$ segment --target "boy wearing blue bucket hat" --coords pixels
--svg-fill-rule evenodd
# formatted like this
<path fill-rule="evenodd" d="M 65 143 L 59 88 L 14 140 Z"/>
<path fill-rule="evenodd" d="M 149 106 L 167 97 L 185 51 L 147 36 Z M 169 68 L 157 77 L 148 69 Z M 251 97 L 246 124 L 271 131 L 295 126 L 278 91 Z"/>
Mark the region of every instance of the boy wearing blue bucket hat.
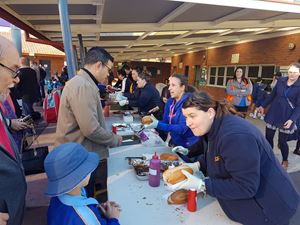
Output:
<path fill-rule="evenodd" d="M 83 146 L 77 143 L 65 143 L 53 149 L 46 158 L 44 164 L 46 173 L 48 177 L 48 186 L 45 194 L 52 197 L 48 211 L 48 225 L 101 225 L 119 225 L 118 218 L 121 210 L 119 205 L 113 202 L 107 202 L 100 205 L 95 198 L 87 198 L 84 188 L 88 183 L 90 178 L 91 173 L 95 170 L 99 162 L 99 158 L 97 154 L 92 152 L 88 152 Z M 107 219 L 100 216 L 100 210 L 100 209 Z"/>

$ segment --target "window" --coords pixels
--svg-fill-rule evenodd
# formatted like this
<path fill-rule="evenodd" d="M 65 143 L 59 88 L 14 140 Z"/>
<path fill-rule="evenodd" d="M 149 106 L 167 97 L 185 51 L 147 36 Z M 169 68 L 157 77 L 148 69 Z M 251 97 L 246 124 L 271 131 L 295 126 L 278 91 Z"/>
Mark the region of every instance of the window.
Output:
<path fill-rule="evenodd" d="M 215 81 L 217 69 L 216 67 L 211 67 L 210 69 L 210 73 L 209 84 L 214 85 L 215 83 Z"/>
<path fill-rule="evenodd" d="M 264 79 L 272 79 L 274 74 L 275 68 L 275 66 L 262 66 L 261 78 L 262 77 Z"/>
<path fill-rule="evenodd" d="M 233 78 L 235 69 L 235 67 L 227 67 L 226 77 L 226 81 L 225 85 L 227 85 L 228 80 Z"/>
<path fill-rule="evenodd" d="M 218 70 L 217 85 L 221 85 L 222 87 L 224 78 L 225 72 L 225 67 L 219 67 Z"/>

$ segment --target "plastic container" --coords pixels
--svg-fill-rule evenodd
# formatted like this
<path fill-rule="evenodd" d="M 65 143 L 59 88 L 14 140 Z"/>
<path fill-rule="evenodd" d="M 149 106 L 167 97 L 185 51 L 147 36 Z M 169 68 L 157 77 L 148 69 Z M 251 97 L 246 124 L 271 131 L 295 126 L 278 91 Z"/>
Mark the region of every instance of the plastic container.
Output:
<path fill-rule="evenodd" d="M 188 192 L 188 200 L 187 207 L 188 211 L 193 212 L 195 212 L 197 209 L 197 191 L 194 189 L 190 189 Z"/>
<path fill-rule="evenodd" d="M 110 113 L 110 106 L 109 105 L 105 105 L 104 108 L 104 117 L 109 117 Z"/>
<path fill-rule="evenodd" d="M 155 153 L 150 161 L 149 170 L 149 185 L 152 187 L 156 187 L 160 186 L 160 163 L 161 163 L 156 153 L 155 151 Z"/>
<path fill-rule="evenodd" d="M 129 112 L 125 112 L 123 118 L 124 123 L 129 124 L 133 123 L 133 117 Z"/>

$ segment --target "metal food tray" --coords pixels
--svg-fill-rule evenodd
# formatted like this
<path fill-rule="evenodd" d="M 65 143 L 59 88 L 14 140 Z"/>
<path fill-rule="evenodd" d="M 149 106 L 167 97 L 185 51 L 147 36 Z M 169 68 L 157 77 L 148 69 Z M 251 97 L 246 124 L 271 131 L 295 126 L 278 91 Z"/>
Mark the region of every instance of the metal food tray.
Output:
<path fill-rule="evenodd" d="M 128 163 L 134 168 L 135 174 L 138 180 L 148 180 L 149 172 L 149 166 L 150 162 L 149 160 L 135 159 L 129 159 Z M 172 166 L 177 166 L 182 165 L 182 162 L 178 161 L 161 161 L 161 172 L 160 174 L 162 179 L 162 175 L 164 171 L 168 169 L 169 166 L 174 165 Z"/>
<path fill-rule="evenodd" d="M 121 146 L 124 146 L 137 144 L 141 143 L 141 142 L 138 136 L 134 135 L 126 135 L 122 136 L 122 142 Z"/>

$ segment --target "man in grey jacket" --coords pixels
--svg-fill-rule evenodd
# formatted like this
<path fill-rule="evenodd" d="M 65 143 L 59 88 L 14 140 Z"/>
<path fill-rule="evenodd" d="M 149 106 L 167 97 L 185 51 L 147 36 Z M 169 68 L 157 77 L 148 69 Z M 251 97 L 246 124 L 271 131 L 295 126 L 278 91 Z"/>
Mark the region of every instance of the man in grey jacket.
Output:
<path fill-rule="evenodd" d="M 18 225 L 22 224 L 25 202 L 26 188 L 27 188 L 21 159 L 16 145 L 8 130 L 5 117 L 0 109 L 0 179 L 1 183 L 0 188 L 0 225 Z M 4 37 L 0 36 L 0 102 L 4 103 L 9 93 L 9 89 L 18 79 L 18 75 L 16 72 L 19 62 L 19 56 L 14 44 Z"/>
<path fill-rule="evenodd" d="M 94 197 L 94 190 L 96 190 L 96 197 L 98 201 L 103 202 L 107 201 L 107 159 L 109 155 L 108 147 L 114 147 L 120 145 L 122 141 L 121 137 L 114 134 L 106 129 L 101 103 L 99 91 L 97 84 L 104 82 L 113 66 L 113 58 L 107 51 L 99 47 L 93 47 L 88 51 L 86 55 L 84 68 L 81 69 L 78 74 L 68 82 L 63 91 L 61 98 L 58 119 L 56 134 L 56 145 L 68 142 L 77 142 L 81 144 L 90 151 L 97 152 L 100 158 L 100 163 L 96 170 L 92 173 L 89 185 L 87 187 L 87 193 L 89 197 Z"/>

